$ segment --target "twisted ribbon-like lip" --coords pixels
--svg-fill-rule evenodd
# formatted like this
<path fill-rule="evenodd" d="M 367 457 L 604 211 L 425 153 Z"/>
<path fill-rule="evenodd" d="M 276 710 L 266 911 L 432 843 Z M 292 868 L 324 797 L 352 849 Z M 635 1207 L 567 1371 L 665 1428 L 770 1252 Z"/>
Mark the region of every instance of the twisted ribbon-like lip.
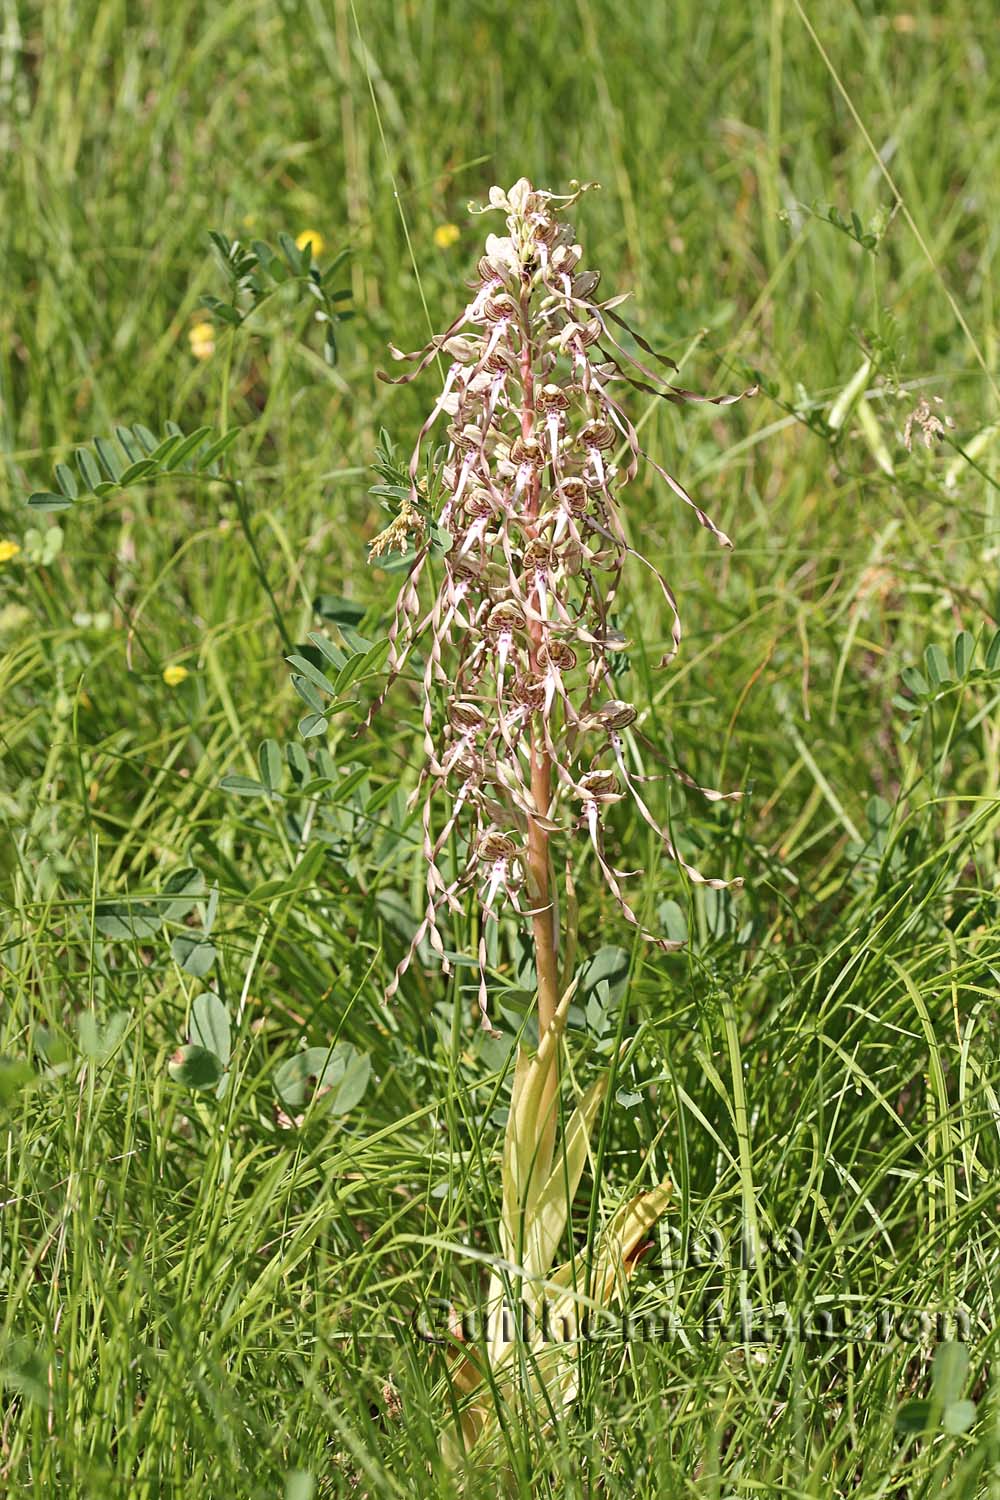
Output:
<path fill-rule="evenodd" d="M 676 404 L 705 401 L 722 407 L 750 393 L 706 397 L 665 380 L 622 343 L 622 333 L 653 362 L 674 373 L 677 367 L 632 330 L 616 310 L 622 297 L 594 301 L 601 275 L 580 268 L 582 250 L 560 213 L 592 185 L 574 184 L 567 195 L 554 195 L 522 179 L 509 190 L 492 189 L 489 207 L 507 214 L 507 235 L 488 237 L 464 312 L 419 352 L 392 355 L 412 367 L 393 383 L 410 382 L 443 353 L 451 356 L 442 390 L 418 434 L 408 465 L 411 500 L 415 506 L 426 446 L 442 412 L 449 417 L 439 475 L 445 491 L 440 514 L 454 540 L 444 554 L 433 606 L 421 617 L 420 596 L 435 552 L 429 527 L 400 592 L 390 634 L 389 689 L 418 643 L 425 643 L 423 720 L 425 760 L 418 781 L 427 865 L 425 913 L 389 988 L 393 994 L 425 936 L 447 967 L 438 919 L 478 886 L 484 918 L 497 921 L 502 900 L 517 911 L 523 852 L 531 825 L 557 835 L 585 829 L 606 884 L 624 917 L 665 952 L 680 945 L 646 931 L 622 892 L 622 875 L 605 856 L 602 814 L 607 807 L 628 797 L 687 879 L 719 890 L 741 882 L 705 876 L 683 858 L 669 832 L 660 826 L 639 790 L 636 707 L 620 697 L 610 659 L 624 644 L 611 616 L 623 568 L 633 558 L 653 573 L 671 614 L 671 641 L 661 665 L 673 659 L 683 639 L 675 594 L 660 573 L 628 540 L 619 513 L 622 492 L 647 462 L 723 547 L 733 544 L 674 477 L 641 448 L 637 432 L 611 385 L 622 382 Z M 536 805 L 529 768 L 536 752 L 548 757 L 556 778 L 550 807 Z M 713 791 L 677 769 L 676 780 L 715 801 L 740 795 Z M 480 936 L 480 1003 L 486 1018 L 485 938 Z M 448 687 L 443 718 L 434 708 L 436 683 Z M 565 825 L 559 817 L 565 797 L 581 805 Z M 441 863 L 457 837 L 462 867 Z M 614 766 L 595 765 L 592 750 L 610 751 Z M 448 805 L 443 821 L 434 811 L 441 797 Z"/>

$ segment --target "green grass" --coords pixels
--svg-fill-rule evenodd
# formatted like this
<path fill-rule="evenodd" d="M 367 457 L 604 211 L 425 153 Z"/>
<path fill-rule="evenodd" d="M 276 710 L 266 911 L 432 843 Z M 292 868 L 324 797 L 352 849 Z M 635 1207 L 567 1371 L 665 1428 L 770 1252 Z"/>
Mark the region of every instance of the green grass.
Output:
<path fill-rule="evenodd" d="M 647 870 L 640 903 L 677 902 L 692 941 L 677 957 L 635 948 L 588 864 L 579 877 L 584 953 L 619 944 L 629 957 L 627 1004 L 580 1018 L 572 1052 L 584 1080 L 618 1028 L 642 1039 L 601 1127 L 602 1180 L 585 1177 L 576 1229 L 669 1171 L 677 1198 L 634 1288 L 634 1310 L 676 1331 L 585 1353 L 580 1397 L 555 1436 L 528 1410 L 507 1413 L 507 1482 L 521 1494 L 748 1497 L 1000 1496 L 998 1379 L 1000 676 L 985 656 L 1000 616 L 997 451 L 959 454 L 997 414 L 998 54 L 992 5 L 699 5 L 398 3 L 8 2 L 0 23 L 0 536 L 23 546 L 0 570 L 0 680 L 2 684 L 0 1070 L 0 1491 L 36 1496 L 309 1495 L 379 1496 L 449 1493 L 436 1438 L 451 1409 L 443 1349 L 413 1337 L 413 1310 L 438 1298 L 473 1305 L 495 1238 L 507 1050 L 477 1033 L 472 992 L 416 969 L 389 1012 L 380 997 L 418 910 L 421 854 L 403 805 L 419 756 L 417 699 L 400 684 L 372 735 L 352 739 L 353 714 L 333 720 L 327 788 L 281 801 L 227 795 L 222 777 L 255 775 L 259 741 L 294 742 L 301 711 L 282 656 L 317 626 L 316 595 L 346 595 L 363 607 L 366 635 L 384 636 L 398 579 L 364 567 L 364 543 L 384 521 L 366 489 L 380 426 L 408 450 L 434 382 L 394 391 L 374 380 L 389 338 L 409 349 L 451 318 L 489 222 L 465 219 L 465 202 L 523 174 L 558 189 L 572 176 L 604 183 L 573 214 L 588 256 L 612 290 L 634 289 L 634 320 L 696 388 L 766 387 L 735 409 L 632 409 L 647 440 L 738 544 L 725 556 L 659 488 L 637 485 L 627 523 L 678 591 L 687 632 L 679 660 L 654 672 L 669 624 L 638 573 L 622 601 L 634 649 L 628 682 L 655 755 L 710 783 L 753 787 L 742 812 L 684 806 L 690 849 L 748 882 L 738 898 L 685 889 L 628 813 L 615 828 L 622 864 Z M 204 363 L 187 346 L 200 294 L 226 295 L 206 240 L 213 227 L 235 238 L 318 229 L 330 254 L 349 244 L 354 308 L 335 369 L 324 363 L 309 300 L 282 292 Z M 244 427 L 226 462 L 246 494 L 186 475 L 39 518 L 23 502 L 80 443 L 121 423 L 166 423 Z M 930 1395 L 935 1336 L 879 1337 L 880 1309 L 963 1312 L 976 1419 L 965 1433 L 896 1431 L 899 1408 Z M 361 1105 L 287 1129 L 277 1115 L 276 1071 L 301 1043 L 349 1043 L 371 1055 L 372 1077 Z M 225 1095 L 186 1091 L 167 1073 L 194 996 L 215 988 L 237 1022 Z M 744 1296 L 757 1308 L 850 1311 L 855 1331 L 755 1343 L 701 1331 L 705 1299 L 735 1313 Z M 835 436 L 822 423 L 866 351 L 876 359 L 870 403 L 895 472 L 879 469 L 855 411 Z M 956 423 L 934 450 L 901 446 L 904 417 L 924 394 Z M 742 1265 L 739 1240 L 751 1223 L 803 1250 Z M 215 957 L 200 979 L 174 939 L 208 928 Z M 876 256 L 827 216 L 827 204 L 881 234 Z M 969 671 L 954 668 L 953 639 L 963 629 L 978 643 Z M 956 683 L 935 686 L 926 647 L 943 648 Z M 496 965 L 514 983 L 522 956 L 506 931 Z M 169 877 L 193 867 L 202 883 L 167 901 Z M 495 1495 L 497 1473 L 478 1470 L 466 1492 Z M 459 224 L 458 245 L 436 249 L 433 229 Z"/>

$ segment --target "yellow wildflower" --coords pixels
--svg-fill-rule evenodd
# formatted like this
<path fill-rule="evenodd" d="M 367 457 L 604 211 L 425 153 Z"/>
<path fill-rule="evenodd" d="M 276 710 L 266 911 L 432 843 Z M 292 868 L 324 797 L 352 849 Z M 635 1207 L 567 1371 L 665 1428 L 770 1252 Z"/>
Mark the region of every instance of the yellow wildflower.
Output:
<path fill-rule="evenodd" d="M 17 556 L 21 551 L 21 546 L 17 542 L 10 540 L 2 540 L 0 543 L 0 564 L 5 563 Z"/>
<path fill-rule="evenodd" d="M 175 687 L 184 682 L 189 675 L 188 668 L 178 664 L 174 664 L 166 667 L 163 672 L 163 681 L 170 687 Z"/>
<path fill-rule="evenodd" d="M 214 327 L 210 322 L 200 321 L 191 327 L 188 334 L 191 351 L 194 357 L 200 360 L 205 360 L 211 357 L 215 350 Z"/>
<path fill-rule="evenodd" d="M 460 229 L 454 223 L 444 223 L 437 226 L 433 233 L 434 244 L 441 249 L 449 249 L 460 239 Z"/>
<path fill-rule="evenodd" d="M 308 246 L 311 250 L 313 258 L 317 258 L 323 251 L 325 247 L 325 240 L 319 232 L 310 228 L 301 232 L 296 239 L 296 246 L 301 250 L 305 250 Z"/>

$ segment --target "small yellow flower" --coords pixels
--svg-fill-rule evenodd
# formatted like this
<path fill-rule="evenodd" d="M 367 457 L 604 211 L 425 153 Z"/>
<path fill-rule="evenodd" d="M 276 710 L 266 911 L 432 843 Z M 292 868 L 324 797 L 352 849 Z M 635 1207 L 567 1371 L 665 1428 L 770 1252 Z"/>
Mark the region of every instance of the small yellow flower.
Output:
<path fill-rule="evenodd" d="M 191 351 L 194 357 L 200 360 L 205 360 L 211 357 L 215 350 L 214 326 L 206 321 L 199 321 L 190 328 L 188 335 Z"/>
<path fill-rule="evenodd" d="M 176 687 L 185 681 L 190 674 L 187 668 L 178 664 L 174 664 L 166 667 L 162 673 L 163 681 L 170 687 Z"/>
<path fill-rule="evenodd" d="M 461 231 L 458 226 L 452 223 L 444 223 L 437 226 L 433 233 L 433 239 L 436 246 L 441 249 L 450 249 L 460 238 Z"/>
<path fill-rule="evenodd" d="M 0 543 L 0 564 L 6 563 L 18 555 L 22 550 L 20 544 L 11 540 L 2 540 Z"/>
<path fill-rule="evenodd" d="M 313 259 L 317 258 L 323 251 L 325 247 L 325 240 L 319 232 L 310 228 L 301 232 L 296 239 L 296 246 L 301 250 L 305 250 L 308 246 L 312 252 Z"/>

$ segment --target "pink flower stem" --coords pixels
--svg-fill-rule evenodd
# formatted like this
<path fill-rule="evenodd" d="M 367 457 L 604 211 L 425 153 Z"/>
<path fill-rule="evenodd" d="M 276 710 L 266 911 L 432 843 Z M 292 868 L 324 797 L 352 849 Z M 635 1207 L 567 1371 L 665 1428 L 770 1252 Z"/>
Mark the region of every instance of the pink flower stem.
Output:
<path fill-rule="evenodd" d="M 531 884 L 532 924 L 536 963 L 538 1028 L 540 1037 L 548 1029 L 559 1003 L 559 976 L 550 851 L 550 832 L 534 818 L 528 817 L 528 871 Z M 521 333 L 520 371 L 522 388 L 521 433 L 525 440 L 533 435 L 536 420 L 534 386 L 532 329 L 529 288 L 521 293 Z M 532 716 L 530 763 L 530 781 L 533 803 L 541 817 L 548 816 L 552 790 L 552 762 L 537 715 Z M 531 599 L 534 609 L 528 621 L 530 668 L 536 676 L 544 674 L 538 655 L 544 643 L 542 625 L 536 584 Z M 525 533 L 532 539 L 536 538 L 540 503 L 541 471 L 535 468 L 528 486 Z M 552 1105 L 559 1077 L 554 1067 L 538 1116 L 545 1124 L 543 1139 L 554 1136 L 555 1119 Z"/>

